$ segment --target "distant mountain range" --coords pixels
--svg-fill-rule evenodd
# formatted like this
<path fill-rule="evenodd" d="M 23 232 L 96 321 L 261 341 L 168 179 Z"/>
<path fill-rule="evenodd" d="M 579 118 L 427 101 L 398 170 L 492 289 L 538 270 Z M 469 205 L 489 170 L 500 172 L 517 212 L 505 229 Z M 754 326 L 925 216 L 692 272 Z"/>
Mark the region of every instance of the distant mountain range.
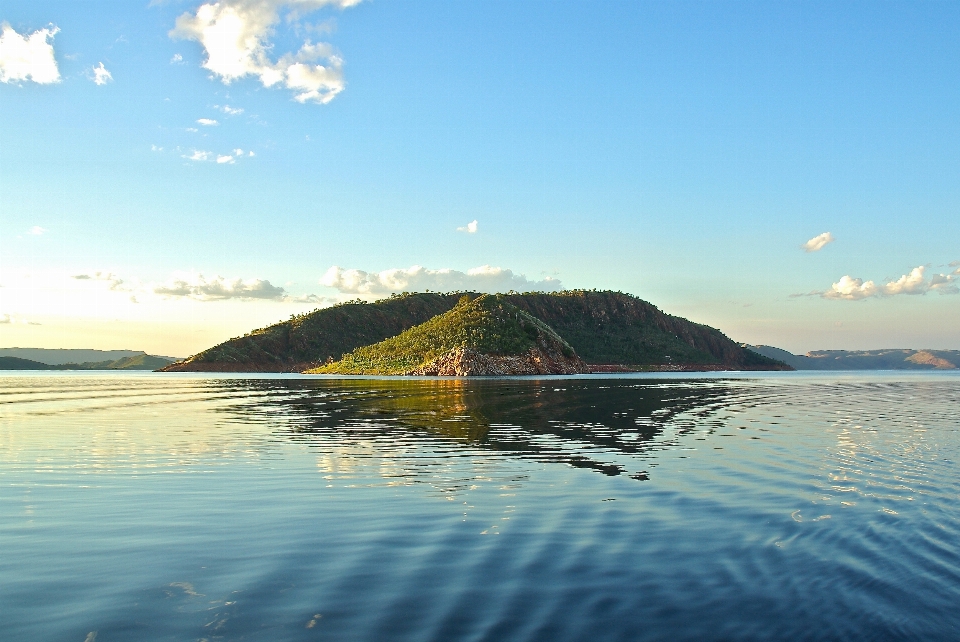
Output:
<path fill-rule="evenodd" d="M 309 371 L 379 374 L 429 372 L 473 374 L 527 374 L 533 372 L 619 372 L 645 370 L 790 370 L 789 366 L 742 347 L 716 329 L 667 314 L 634 296 L 617 292 L 576 290 L 552 293 L 511 293 L 491 296 L 477 293 L 420 293 L 396 295 L 373 303 L 355 301 L 301 315 L 230 340 L 162 369 L 166 371 L 247 372 L 300 372 Z M 444 317 L 461 303 L 475 307 Z M 563 345 L 574 354 L 565 354 Z M 458 356 L 451 351 L 463 348 Z"/>
<path fill-rule="evenodd" d="M 797 355 L 775 347 L 763 345 L 745 345 L 745 347 L 757 353 L 783 362 L 798 370 L 950 370 L 960 368 L 960 350 L 933 350 L 887 349 L 860 351 L 830 350 L 808 352 L 804 355 Z"/>
<path fill-rule="evenodd" d="M 0 370 L 157 370 L 177 360 L 175 358 L 149 355 L 141 351 L 116 350 L 112 351 L 74 349 L 0 348 Z"/>

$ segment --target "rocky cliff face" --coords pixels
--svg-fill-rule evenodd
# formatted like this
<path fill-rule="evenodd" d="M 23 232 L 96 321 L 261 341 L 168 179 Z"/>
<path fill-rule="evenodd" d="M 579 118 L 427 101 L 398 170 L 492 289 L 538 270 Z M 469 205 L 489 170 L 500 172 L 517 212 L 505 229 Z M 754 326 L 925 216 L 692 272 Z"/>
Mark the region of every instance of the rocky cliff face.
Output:
<path fill-rule="evenodd" d="M 590 372 L 588 366 L 576 355 L 566 357 L 560 345 L 549 345 L 551 341 L 538 341 L 536 345 L 523 354 L 510 356 L 483 354 L 470 348 L 458 347 L 429 363 L 407 373 L 409 375 L 432 376 L 497 376 L 520 375 L 573 374 Z"/>

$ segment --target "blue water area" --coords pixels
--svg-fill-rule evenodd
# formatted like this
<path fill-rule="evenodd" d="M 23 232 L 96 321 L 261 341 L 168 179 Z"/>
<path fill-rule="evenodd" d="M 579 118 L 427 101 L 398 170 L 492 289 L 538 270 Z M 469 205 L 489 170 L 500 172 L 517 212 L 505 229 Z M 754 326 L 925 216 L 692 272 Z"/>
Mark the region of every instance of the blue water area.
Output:
<path fill-rule="evenodd" d="M 960 376 L 949 373 L 872 373 L 579 377 L 528 379 L 336 379 L 312 377 L 75 373 L 20 373 L 0 376 L 0 638 L 7 641 L 300 640 L 909 640 L 960 639 Z"/>

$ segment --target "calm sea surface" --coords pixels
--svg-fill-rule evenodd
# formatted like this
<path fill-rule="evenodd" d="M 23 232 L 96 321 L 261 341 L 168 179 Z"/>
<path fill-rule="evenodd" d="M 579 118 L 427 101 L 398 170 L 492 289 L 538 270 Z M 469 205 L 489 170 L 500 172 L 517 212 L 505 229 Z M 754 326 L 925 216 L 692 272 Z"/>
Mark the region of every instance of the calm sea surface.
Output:
<path fill-rule="evenodd" d="M 855 373 L 685 377 L 646 376 L 473 380 L 385 380 L 100 373 L 10 373 L 0 376 L 0 639 L 5 641 L 302 640 L 799 640 L 960 639 L 960 376 L 948 373 Z"/>

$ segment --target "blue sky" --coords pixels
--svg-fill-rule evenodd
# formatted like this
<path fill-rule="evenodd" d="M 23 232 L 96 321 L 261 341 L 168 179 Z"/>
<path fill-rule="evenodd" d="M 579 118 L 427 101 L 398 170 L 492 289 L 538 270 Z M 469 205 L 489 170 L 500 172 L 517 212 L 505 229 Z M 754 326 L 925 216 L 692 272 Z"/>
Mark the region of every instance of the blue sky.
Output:
<path fill-rule="evenodd" d="M 90 3 L 0 0 L 0 342 L 2 346 L 132 348 L 180 357 L 293 314 L 355 297 L 374 299 L 396 290 L 597 288 L 629 291 L 675 314 L 718 327 L 737 341 L 772 344 L 798 352 L 830 348 L 926 347 L 959 349 L 960 205 L 960 5 L 950 3 L 536 2 L 353 0 L 247 0 Z M 805 252 L 803 244 L 827 232 L 822 248 Z"/>

